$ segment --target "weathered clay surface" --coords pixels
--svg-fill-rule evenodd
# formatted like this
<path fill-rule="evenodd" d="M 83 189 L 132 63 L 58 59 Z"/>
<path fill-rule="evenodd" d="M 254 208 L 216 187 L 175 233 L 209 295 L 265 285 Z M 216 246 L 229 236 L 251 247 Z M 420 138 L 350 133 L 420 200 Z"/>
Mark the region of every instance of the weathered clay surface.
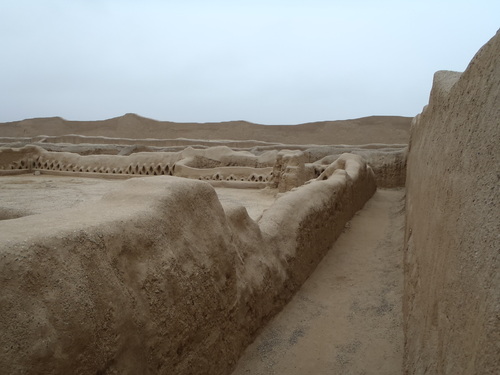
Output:
<path fill-rule="evenodd" d="M 218 186 L 223 181 L 231 184 L 245 182 L 244 187 L 263 187 L 269 184 L 284 192 L 301 185 L 306 181 L 317 177 L 343 153 L 350 153 L 362 156 L 374 170 L 377 185 L 381 187 L 403 187 L 406 176 L 406 145 L 389 145 L 377 144 L 358 146 L 315 146 L 287 145 L 287 149 L 272 148 L 260 149 L 234 150 L 222 145 L 205 148 L 186 147 L 178 151 L 130 152 L 115 154 L 102 154 L 98 148 L 96 154 L 83 155 L 75 152 L 74 145 L 66 145 L 65 151 L 46 151 L 42 142 L 34 145 L 25 145 L 21 147 L 0 147 L 0 176 L 38 171 L 52 174 L 88 177 L 127 178 L 140 175 L 169 175 L 206 180 Z"/>
<path fill-rule="evenodd" d="M 480 50 L 463 74 L 452 72 L 436 72 L 429 104 L 413 123 L 408 162 L 406 211 L 405 286 L 404 312 L 405 320 L 405 366 L 407 374 L 498 374 L 500 367 L 500 320 L 499 224 L 500 128 L 500 32 Z"/>
<path fill-rule="evenodd" d="M 131 373 L 226 374 L 260 327 L 281 308 L 308 276 L 353 215 L 375 191 L 373 172 L 359 156 L 345 154 L 328 179 L 314 181 L 282 196 L 255 223 L 241 206 L 221 205 L 212 187 L 203 182 L 166 176 L 133 179 L 124 182 L 123 189 L 106 195 L 102 200 L 82 207 L 0 221 L 0 282 L 2 286 L 0 297 L 0 348 L 0 368 L 7 373 Z"/>

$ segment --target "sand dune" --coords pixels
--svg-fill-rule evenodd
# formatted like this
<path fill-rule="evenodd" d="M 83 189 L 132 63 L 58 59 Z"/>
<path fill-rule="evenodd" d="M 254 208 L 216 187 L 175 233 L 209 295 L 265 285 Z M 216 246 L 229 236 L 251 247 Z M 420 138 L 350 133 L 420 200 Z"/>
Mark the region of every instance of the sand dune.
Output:
<path fill-rule="evenodd" d="M 0 123 L 0 137 L 31 137 L 40 135 L 59 136 L 69 134 L 129 138 L 182 138 L 212 140 L 228 139 L 235 140 L 254 140 L 292 144 L 356 144 L 379 143 L 408 143 L 411 120 L 409 117 L 385 116 L 376 116 L 347 120 L 315 122 L 296 125 L 261 125 L 243 121 L 236 121 L 217 123 L 179 123 L 149 119 L 133 114 L 127 114 L 123 116 L 101 121 L 69 121 L 59 117 L 30 119 L 14 122 Z"/>

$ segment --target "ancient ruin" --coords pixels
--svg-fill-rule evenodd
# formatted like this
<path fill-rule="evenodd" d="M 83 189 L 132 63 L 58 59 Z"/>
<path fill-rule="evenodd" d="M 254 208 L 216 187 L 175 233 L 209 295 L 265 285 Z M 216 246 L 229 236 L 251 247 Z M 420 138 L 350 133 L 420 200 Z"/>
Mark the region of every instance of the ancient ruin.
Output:
<path fill-rule="evenodd" d="M 500 31 L 495 36 L 477 53 L 464 73 L 441 71 L 436 73 L 428 106 L 414 120 L 412 127 L 406 185 L 405 275 L 404 311 L 406 340 L 405 345 L 406 372 L 410 373 L 483 374 L 496 374 L 500 368 L 499 344 L 500 340 L 499 303 L 500 299 L 499 256 L 499 240 L 500 114 Z"/>
<path fill-rule="evenodd" d="M 378 189 L 406 189 L 406 224 L 404 230 L 404 301 L 404 373 L 493 374 L 499 370 L 498 344 L 500 337 L 498 314 L 499 289 L 498 261 L 498 204 L 500 93 L 500 33 L 481 49 L 464 73 L 436 72 L 428 107 L 416 118 L 378 117 L 339 122 L 269 127 L 240 122 L 221 124 L 173 124 L 129 115 L 102 122 L 79 123 L 56 118 L 0 124 L 0 314 L 0 366 L 5 373 L 180 374 L 231 374 L 246 347 L 299 289 L 355 216 Z"/>

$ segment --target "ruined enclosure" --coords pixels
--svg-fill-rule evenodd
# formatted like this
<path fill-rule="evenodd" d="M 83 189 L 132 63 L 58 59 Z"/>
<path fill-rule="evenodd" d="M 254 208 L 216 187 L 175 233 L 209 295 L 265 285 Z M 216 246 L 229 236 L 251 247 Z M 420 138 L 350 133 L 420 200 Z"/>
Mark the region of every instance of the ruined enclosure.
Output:
<path fill-rule="evenodd" d="M 499 369 L 498 190 L 500 96 L 499 37 L 498 33 L 477 55 L 464 73 L 437 72 L 428 106 L 413 121 L 409 135 L 409 119 L 372 118 L 374 140 L 362 142 L 370 133 L 364 118 L 350 128 L 353 135 L 349 141 L 345 123 L 338 125 L 339 142 L 321 143 L 333 129 L 324 124 L 268 131 L 247 123 L 231 124 L 242 131 L 234 137 L 226 124 L 210 133 L 212 137 L 182 137 L 182 126 L 157 123 L 128 114 L 121 121 L 142 125 L 146 135 L 157 134 L 157 138 L 132 138 L 124 125 L 123 134 L 109 133 L 89 134 L 85 125 L 58 119 L 42 119 L 36 125 L 34 120 L 5 125 L 0 144 L 0 316 L 0 367 L 7 373 L 122 373 L 229 374 L 236 368 L 239 357 L 268 322 L 290 301 L 328 252 L 327 262 L 343 261 L 358 265 L 364 263 L 333 244 L 355 222 L 368 223 L 373 216 L 353 218 L 365 205 L 370 209 L 382 204 L 381 197 L 405 202 L 405 206 L 384 221 L 386 227 L 400 225 L 380 239 L 366 227 L 367 238 L 388 242 L 404 236 L 401 259 L 384 254 L 392 268 L 386 270 L 383 262 L 375 264 L 381 278 L 403 266 L 404 372 L 408 374 L 440 373 L 453 374 L 497 373 Z M 368 306 L 356 301 L 348 318 L 360 325 L 370 313 L 377 319 L 397 307 L 390 278 L 387 282 L 380 305 Z M 346 365 L 354 352 L 364 350 L 360 339 L 336 353 L 339 364 Z M 285 141 L 295 129 L 304 142 L 277 142 L 281 135 Z M 370 291 L 360 292 L 354 281 L 344 286 L 368 298 Z M 296 342 L 305 332 L 295 329 L 289 342 Z M 353 274 L 331 280 L 330 289 Z M 327 314 L 328 318 L 342 320 L 341 316 Z M 404 227 L 396 218 L 406 216 Z M 367 360 L 378 357 L 366 352 Z"/>
<path fill-rule="evenodd" d="M 0 152 L 0 172 L 4 182 L 1 229 L 3 301 L 5 316 L 16 317 L 3 322 L 3 344 L 18 343 L 10 348 L 4 366 L 12 372 L 27 370 L 37 372 L 76 372 L 228 373 L 257 332 L 290 298 L 304 282 L 352 217 L 374 193 L 377 186 L 400 186 L 404 177 L 406 150 L 405 144 L 352 146 L 263 145 L 256 141 L 248 141 L 245 149 L 235 150 L 216 142 L 209 147 L 186 147 L 179 150 L 158 150 L 124 154 L 76 154 L 71 144 L 61 144 L 59 151 L 48 151 L 54 147 L 43 142 L 25 144 L 17 138 L 18 147 L 3 147 Z M 52 188 L 52 198 L 46 189 L 43 203 L 33 203 L 37 188 Z M 19 293 L 28 294 L 23 300 L 15 298 Z M 14 192 L 6 199 L 9 185 Z M 73 195 L 73 200 L 64 198 L 64 194 Z M 24 311 L 21 318 L 14 311 Z"/>

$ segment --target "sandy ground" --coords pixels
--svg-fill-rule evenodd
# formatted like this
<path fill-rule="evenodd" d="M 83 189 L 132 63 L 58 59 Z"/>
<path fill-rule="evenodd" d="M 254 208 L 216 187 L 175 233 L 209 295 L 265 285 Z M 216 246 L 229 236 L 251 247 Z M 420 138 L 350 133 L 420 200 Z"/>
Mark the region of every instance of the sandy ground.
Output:
<path fill-rule="evenodd" d="M 114 189 L 118 189 L 124 180 L 119 180 L 42 175 L 25 174 L 14 176 L 0 176 L 0 218 L 19 217 L 53 211 L 99 200 L 104 194 Z M 275 191 L 267 189 L 247 189 L 215 188 L 220 200 L 223 205 L 229 204 L 245 206 L 250 217 L 256 219 L 262 214 L 263 210 L 269 207 L 275 200 Z"/>
<path fill-rule="evenodd" d="M 277 191 L 272 189 L 245 189 L 223 188 L 215 188 L 219 198 L 223 206 L 228 205 L 241 205 L 246 207 L 248 214 L 252 219 L 257 220 L 262 214 L 264 210 L 271 206 L 271 204 L 275 201 L 276 197 Z"/>
<path fill-rule="evenodd" d="M 75 206 L 84 202 L 98 201 L 105 193 L 114 188 L 118 188 L 122 181 L 90 178 L 83 178 L 60 176 L 38 175 L 26 174 L 15 176 L 4 176 L 0 177 L 0 211 L 7 210 L 22 213 L 22 216 L 43 213 Z"/>
<path fill-rule="evenodd" d="M 249 345 L 232 375 L 253 374 L 316 374 L 345 374 L 401 374 L 403 350 L 402 309 L 401 303 L 403 283 L 402 252 L 404 216 L 403 205 L 404 189 L 393 190 L 378 190 L 374 196 L 346 227 L 345 231 L 293 299 L 262 331 L 253 344 Z"/>

